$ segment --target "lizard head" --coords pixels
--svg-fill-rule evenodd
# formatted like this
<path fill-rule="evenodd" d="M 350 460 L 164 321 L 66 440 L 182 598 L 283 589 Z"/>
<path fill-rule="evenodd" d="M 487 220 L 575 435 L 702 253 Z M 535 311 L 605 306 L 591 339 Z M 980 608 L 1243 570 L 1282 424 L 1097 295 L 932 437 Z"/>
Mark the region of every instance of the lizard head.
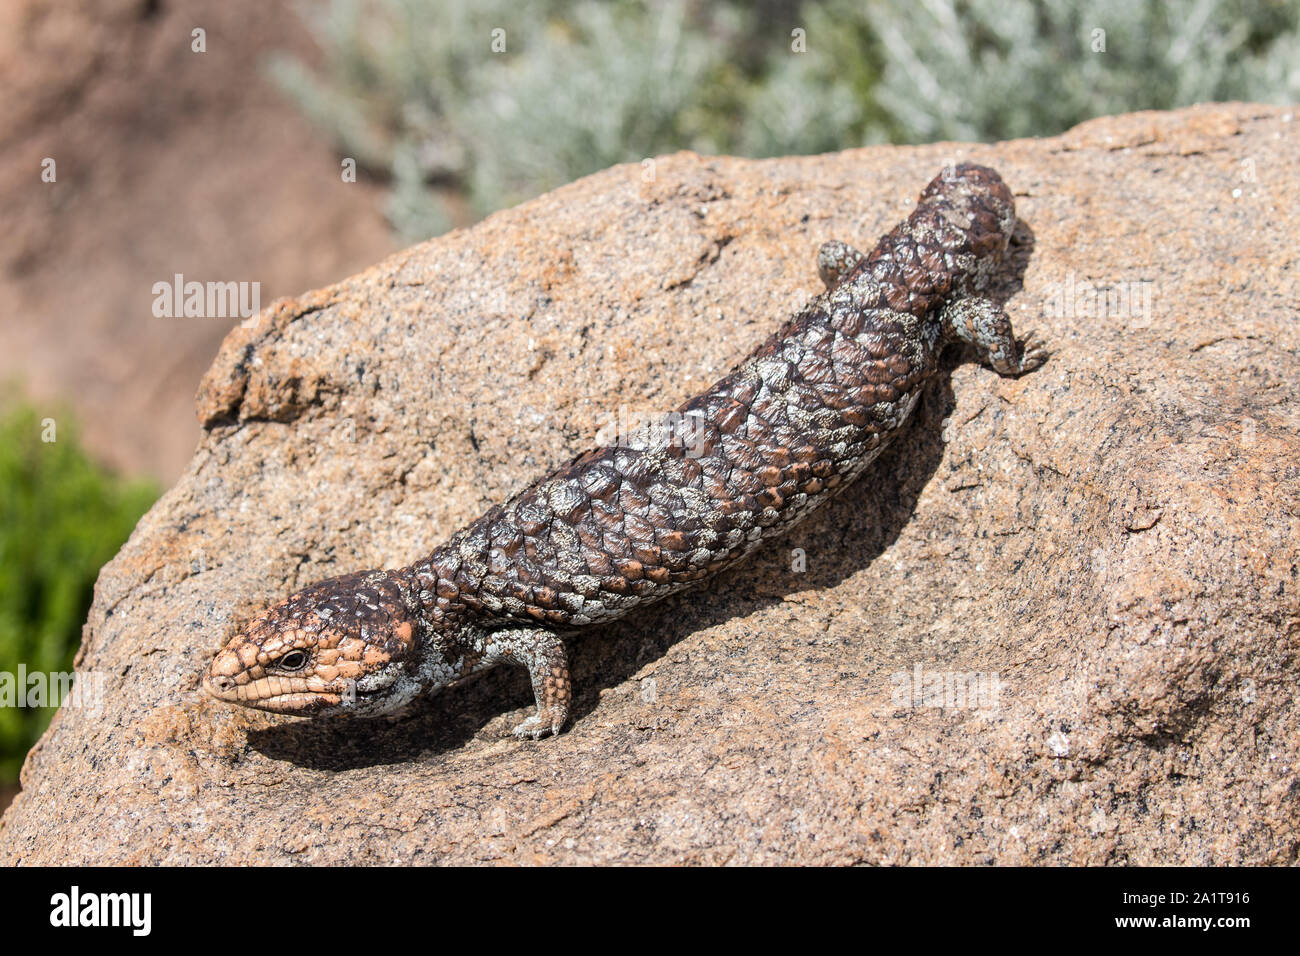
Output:
<path fill-rule="evenodd" d="M 403 705 L 420 691 L 414 670 L 419 625 L 403 595 L 399 579 L 393 572 L 373 571 L 347 575 L 318 583 L 267 609 L 225 644 L 210 665 L 203 681 L 205 691 L 220 700 L 267 711 L 300 716 L 385 713 Z"/>

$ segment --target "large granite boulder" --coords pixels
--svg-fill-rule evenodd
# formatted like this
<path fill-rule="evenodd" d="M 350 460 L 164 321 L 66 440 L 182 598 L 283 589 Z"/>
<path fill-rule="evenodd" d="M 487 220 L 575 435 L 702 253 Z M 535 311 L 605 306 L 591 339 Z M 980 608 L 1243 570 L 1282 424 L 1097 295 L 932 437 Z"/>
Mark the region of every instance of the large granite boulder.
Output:
<path fill-rule="evenodd" d="M 255 324 L 231 332 L 198 395 L 204 436 L 190 466 L 101 575 L 77 667 L 102 676 L 100 707 L 64 708 L 26 762 L 21 793 L 0 824 L 0 863 L 686 862 L 691 863 L 1283 863 L 1297 860 L 1300 423 L 1300 124 L 1284 109 L 1236 104 L 1099 119 L 1053 139 L 868 149 L 758 162 L 681 153 L 601 173 L 394 257 L 341 284 L 272 305 Z M 522 672 L 503 671 L 421 703 L 404 719 L 321 725 L 230 708 L 200 694 L 198 676 L 231 629 L 295 588 L 351 569 L 406 564 L 510 492 L 582 449 L 617 415 L 669 409 L 714 381 L 817 289 L 815 247 L 832 236 L 867 247 L 909 211 L 919 190 L 946 162 L 967 158 L 996 167 L 1014 190 L 1020 219 L 1011 314 L 1020 333 L 1036 327 L 1054 352 L 1044 368 L 1016 380 L 956 359 L 928 391 L 907 435 L 827 509 L 708 586 L 573 642 L 577 712 L 567 734 L 537 743 L 503 736 L 532 703 Z"/>

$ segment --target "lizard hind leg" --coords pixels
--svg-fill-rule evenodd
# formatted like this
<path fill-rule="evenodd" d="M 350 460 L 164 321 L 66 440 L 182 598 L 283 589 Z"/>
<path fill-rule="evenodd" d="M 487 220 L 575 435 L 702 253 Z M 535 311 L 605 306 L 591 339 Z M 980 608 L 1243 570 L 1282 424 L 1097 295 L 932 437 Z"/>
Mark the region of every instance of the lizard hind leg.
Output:
<path fill-rule="evenodd" d="M 562 640 L 553 632 L 544 628 L 525 625 L 490 631 L 482 635 L 477 642 L 483 664 L 512 663 L 525 668 L 529 673 L 537 708 L 536 713 L 513 728 L 512 733 L 519 737 L 531 737 L 536 740 L 547 734 L 558 735 L 568 717 L 572 694 L 566 651 Z"/>
<path fill-rule="evenodd" d="M 951 301 L 942 312 L 941 321 L 945 337 L 969 343 L 974 347 L 980 359 L 1002 375 L 1018 375 L 1039 367 L 1049 356 L 1044 344 L 1034 332 L 1029 332 L 1019 344 L 1014 335 L 1009 317 L 1001 306 L 989 299 L 981 297 L 963 297 Z"/>
<path fill-rule="evenodd" d="M 817 259 L 819 275 L 828 290 L 835 288 L 864 257 L 862 253 L 840 240 L 832 240 L 823 244 L 819 249 Z"/>

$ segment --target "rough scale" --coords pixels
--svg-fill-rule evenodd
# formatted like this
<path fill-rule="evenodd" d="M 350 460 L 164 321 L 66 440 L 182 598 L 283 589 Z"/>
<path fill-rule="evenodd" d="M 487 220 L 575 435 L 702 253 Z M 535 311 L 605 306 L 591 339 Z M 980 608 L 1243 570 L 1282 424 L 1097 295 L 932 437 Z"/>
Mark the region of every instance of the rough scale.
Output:
<path fill-rule="evenodd" d="M 964 340 L 1001 375 L 1016 375 L 1037 368 L 1048 355 L 1032 334 L 1018 345 L 1005 311 L 983 295 L 1002 263 L 1015 221 L 1013 197 L 995 170 L 965 162 L 946 169 L 925 188 L 913 213 L 865 256 L 841 242 L 827 242 L 818 253 L 819 274 L 829 290 L 815 298 L 728 375 L 654 426 L 584 453 L 459 531 L 433 553 L 407 568 L 353 573 L 314 584 L 270 608 L 230 641 L 212 662 L 203 686 L 224 701 L 286 714 L 383 714 L 502 662 L 524 666 L 530 673 L 538 710 L 513 731 L 533 738 L 562 730 L 572 697 L 563 636 L 608 621 L 709 578 L 809 513 L 857 477 L 907 422 L 946 342 Z"/>

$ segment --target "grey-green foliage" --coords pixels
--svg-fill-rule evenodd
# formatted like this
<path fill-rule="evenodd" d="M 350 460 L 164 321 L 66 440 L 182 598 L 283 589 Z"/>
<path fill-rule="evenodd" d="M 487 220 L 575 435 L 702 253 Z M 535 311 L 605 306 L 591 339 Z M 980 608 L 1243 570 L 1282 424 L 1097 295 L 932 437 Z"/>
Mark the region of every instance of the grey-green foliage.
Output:
<path fill-rule="evenodd" d="M 1286 102 L 1300 94 L 1300 65 L 1295 58 L 1300 9 L 1290 0 L 1013 0 L 883 0 L 871 18 L 888 54 L 876 100 L 896 120 L 906 141 L 945 139 L 988 140 L 1057 133 L 1089 117 L 1142 109 L 1166 109 L 1202 101 L 1240 99 Z"/>
<path fill-rule="evenodd" d="M 445 229 L 450 218 L 427 186 L 439 183 L 460 187 L 472 211 L 481 215 L 615 163 L 642 158 L 681 143 L 710 144 L 699 104 L 709 99 L 703 88 L 725 71 L 731 33 L 741 18 L 724 5 L 705 19 L 689 19 L 685 0 L 568 3 L 443 0 L 335 0 L 303 9 L 324 53 L 325 69 L 317 74 L 297 61 L 281 57 L 272 62 L 273 75 L 311 117 L 363 165 L 391 176 L 389 215 L 403 236 L 416 239 Z"/>
<path fill-rule="evenodd" d="M 457 173 L 466 161 L 459 136 L 450 123 L 449 110 L 476 94 L 475 69 L 489 56 L 490 30 L 500 26 L 532 32 L 544 24 L 557 3 L 544 0 L 523 4 L 499 0 L 330 0 L 300 4 L 301 13 L 323 51 L 323 67 L 318 73 L 297 60 L 279 55 L 270 64 L 273 77 L 298 101 L 308 116 L 329 132 L 365 166 L 388 169 L 400 144 L 418 144 L 420 160 L 431 176 Z"/>
<path fill-rule="evenodd" d="M 637 160 L 680 144 L 698 144 L 708 136 L 708 125 L 698 107 L 706 80 L 720 69 L 728 48 L 687 20 L 686 4 L 679 0 L 657 3 L 581 3 L 569 9 L 563 29 L 553 24 L 536 35 L 523 37 L 524 55 L 495 57 L 478 66 L 476 96 L 452 109 L 453 122 L 475 160 L 469 173 L 470 198 L 479 213 L 526 198 L 588 173 L 622 162 Z"/>
<path fill-rule="evenodd" d="M 535 35 L 542 31 L 557 3 L 543 0 L 524 4 L 501 0 L 330 0 L 299 6 L 323 53 L 323 66 L 319 72 L 286 55 L 271 59 L 271 75 L 300 105 L 309 118 L 333 136 L 340 148 L 363 166 L 392 179 L 387 213 L 401 236 L 417 239 L 447 230 L 451 219 L 429 187 L 429 183 L 460 183 L 473 164 L 463 131 L 456 125 L 466 106 L 481 102 L 483 90 L 477 74 L 492 57 L 492 30 L 503 29 L 509 34 Z"/>
<path fill-rule="evenodd" d="M 607 166 L 681 148 L 759 156 L 819 152 L 876 142 L 917 142 L 938 139 L 983 140 L 1053 134 L 1094 115 L 1228 99 L 1292 102 L 1300 95 L 1300 4 L 1287 0 L 812 0 L 767 0 L 742 4 L 727 0 L 534 0 L 322 0 L 305 9 L 325 55 L 321 72 L 283 58 L 273 65 L 278 80 L 349 154 L 390 181 L 389 217 L 406 239 L 443 232 L 452 220 L 441 197 L 457 193 L 473 214 L 482 215 Z M 795 28 L 803 31 L 804 53 L 791 48 Z"/>
<path fill-rule="evenodd" d="M 762 82 L 754 85 L 735 146 L 739 153 L 755 157 L 824 152 L 889 140 L 888 119 L 876 106 L 872 91 L 878 80 L 883 61 L 870 25 L 857 13 L 860 5 L 834 0 L 823 4 L 804 4 L 795 23 L 802 32 L 797 44 L 789 28 L 773 47 Z"/>

